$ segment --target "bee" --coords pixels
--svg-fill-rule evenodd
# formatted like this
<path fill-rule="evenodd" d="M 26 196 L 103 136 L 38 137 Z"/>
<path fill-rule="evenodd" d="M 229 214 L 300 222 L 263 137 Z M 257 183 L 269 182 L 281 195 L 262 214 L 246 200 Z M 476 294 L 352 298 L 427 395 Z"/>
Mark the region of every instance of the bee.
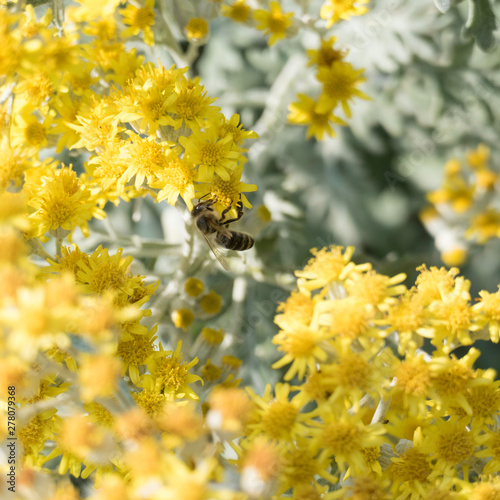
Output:
<path fill-rule="evenodd" d="M 220 249 L 221 247 L 229 250 L 242 251 L 247 250 L 253 247 L 254 241 L 253 237 L 248 234 L 231 230 L 228 228 L 229 224 L 240 220 L 243 215 L 243 205 L 240 199 L 236 205 L 237 217 L 226 220 L 225 218 L 231 207 L 226 208 L 220 215 L 213 206 L 217 199 L 204 200 L 200 199 L 197 205 L 195 205 L 191 212 L 192 219 L 194 220 L 197 228 L 201 232 L 210 248 L 217 259 L 224 269 L 229 270 L 229 266 L 225 258 Z"/>

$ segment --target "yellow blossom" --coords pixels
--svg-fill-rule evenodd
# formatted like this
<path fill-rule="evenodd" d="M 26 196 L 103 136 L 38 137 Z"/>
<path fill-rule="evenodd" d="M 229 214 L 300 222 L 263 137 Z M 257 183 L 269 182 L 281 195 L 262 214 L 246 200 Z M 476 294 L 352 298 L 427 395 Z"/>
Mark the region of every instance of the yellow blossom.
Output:
<path fill-rule="evenodd" d="M 189 362 L 183 362 L 181 352 L 182 342 L 179 342 L 174 352 L 166 352 L 162 350 L 155 352 L 148 360 L 147 366 L 151 374 L 151 379 L 146 379 L 150 385 L 149 380 L 154 383 L 155 390 L 161 391 L 171 399 L 176 398 L 184 398 L 196 400 L 200 399 L 189 385 L 190 384 L 199 381 L 203 382 L 199 376 L 189 373 L 189 370 L 198 363 L 198 357 Z"/>
<path fill-rule="evenodd" d="M 363 5 L 369 3 L 369 0 L 325 0 L 321 8 L 320 14 L 321 18 L 327 20 L 326 27 L 329 28 L 335 23 L 341 20 L 348 20 L 352 16 L 364 15 L 369 9 Z"/>
<path fill-rule="evenodd" d="M 185 283 L 184 288 L 185 292 L 190 296 L 193 297 L 197 297 L 204 292 L 204 287 L 203 282 L 195 278 L 189 278 Z"/>
<path fill-rule="evenodd" d="M 288 119 L 290 123 L 298 125 L 308 125 L 306 136 L 308 139 L 312 137 L 319 141 L 323 140 L 325 133 L 330 137 L 336 136 L 331 124 L 343 125 L 342 126 L 348 125 L 345 121 L 333 114 L 333 106 L 329 109 L 318 110 L 318 103 L 310 97 L 304 94 L 298 94 L 299 101 L 289 104 L 288 108 L 289 112 Z"/>
<path fill-rule="evenodd" d="M 200 42 L 208 36 L 209 32 L 209 24 L 205 19 L 201 18 L 190 18 L 184 29 L 186 33 L 187 39 L 191 42 Z"/>
<path fill-rule="evenodd" d="M 196 130 L 188 137 L 180 137 L 179 142 L 185 149 L 185 159 L 198 167 L 197 181 L 202 182 L 211 182 L 215 174 L 225 181 L 230 181 L 230 176 L 229 172 L 236 169 L 239 162 L 243 160 L 242 154 L 235 148 L 231 134 L 227 134 L 223 139 L 218 138 L 218 133 L 214 126 L 202 133 Z"/>
<path fill-rule="evenodd" d="M 153 8 L 156 0 L 145 0 L 145 5 L 140 7 L 130 4 L 120 11 L 124 18 L 123 22 L 130 27 L 122 31 L 121 35 L 125 38 L 127 38 L 133 35 L 137 35 L 143 30 L 144 42 L 147 44 L 152 46 L 154 43 L 154 35 L 151 26 L 155 24 L 155 14 Z"/>
<path fill-rule="evenodd" d="M 185 308 L 181 308 L 172 312 L 172 320 L 174 324 L 177 328 L 180 328 L 185 331 L 192 323 L 194 320 L 194 316 L 193 312 L 189 309 Z"/>
<path fill-rule="evenodd" d="M 262 9 L 258 9 L 253 12 L 254 19 L 258 22 L 256 29 L 264 31 L 265 35 L 271 34 L 268 42 L 270 46 L 287 36 L 287 32 L 293 23 L 292 19 L 294 15 L 293 13 L 283 13 L 280 4 L 276 1 L 271 1 L 269 4 L 270 11 Z"/>
<path fill-rule="evenodd" d="M 249 5 L 247 5 L 246 0 L 236 0 L 230 5 L 222 5 L 222 15 L 225 16 L 230 17 L 233 21 L 243 23 L 250 19 L 251 9 Z"/>
<path fill-rule="evenodd" d="M 364 99 L 371 99 L 357 88 L 365 80 L 362 76 L 364 69 L 355 70 L 350 63 L 340 61 L 332 62 L 331 67 L 319 67 L 317 77 L 318 81 L 323 85 L 322 92 L 318 100 L 316 111 L 320 113 L 326 113 L 338 104 L 341 104 L 343 111 L 348 118 L 352 117 L 349 105 L 349 101 L 356 97 Z"/>
<path fill-rule="evenodd" d="M 203 296 L 200 302 L 201 307 L 205 313 L 209 314 L 214 315 L 219 313 L 222 307 L 222 300 L 221 296 L 214 291 L 210 291 L 210 292 Z"/>

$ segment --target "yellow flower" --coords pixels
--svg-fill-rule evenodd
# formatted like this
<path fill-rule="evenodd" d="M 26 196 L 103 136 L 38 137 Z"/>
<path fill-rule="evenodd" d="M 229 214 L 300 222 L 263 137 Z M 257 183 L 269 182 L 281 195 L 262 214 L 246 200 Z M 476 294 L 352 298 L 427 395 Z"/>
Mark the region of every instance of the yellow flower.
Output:
<path fill-rule="evenodd" d="M 423 356 L 412 357 L 407 355 L 405 360 L 398 365 L 395 371 L 396 382 L 392 391 L 395 394 L 402 394 L 404 407 L 407 408 L 410 416 L 426 416 L 428 411 L 427 404 L 427 400 L 431 383 L 431 375 L 430 368 Z"/>
<path fill-rule="evenodd" d="M 246 0 L 236 0 L 230 5 L 223 5 L 221 12 L 223 16 L 230 17 L 233 21 L 243 23 L 250 19 L 251 9 L 246 3 Z"/>
<path fill-rule="evenodd" d="M 189 309 L 185 308 L 181 308 L 172 312 L 172 320 L 174 324 L 177 328 L 180 328 L 185 331 L 192 323 L 194 320 L 194 316 L 193 312 Z"/>
<path fill-rule="evenodd" d="M 333 114 L 333 108 L 320 111 L 318 109 L 318 103 L 310 97 L 304 94 L 298 94 L 299 101 L 289 104 L 288 108 L 289 112 L 288 119 L 290 123 L 298 125 L 309 125 L 306 135 L 308 139 L 314 136 L 317 141 L 323 140 L 325 133 L 330 137 L 334 137 L 335 133 L 331 125 L 334 124 L 345 126 L 346 122 Z"/>
<path fill-rule="evenodd" d="M 349 107 L 349 101 L 356 97 L 369 100 L 369 97 L 357 88 L 365 80 L 362 76 L 364 69 L 355 70 L 350 63 L 340 61 L 332 62 L 331 67 L 319 67 L 317 77 L 318 81 L 323 84 L 322 93 L 319 97 L 316 110 L 321 113 L 327 113 L 339 103 L 340 103 L 344 112 L 347 117 L 351 117 L 351 111 Z"/>
<path fill-rule="evenodd" d="M 285 380 L 290 380 L 297 375 L 299 380 L 304 378 L 307 368 L 309 373 L 314 373 L 318 361 L 325 361 L 328 357 L 324 346 L 322 345 L 328 337 L 324 332 L 320 333 L 300 324 L 296 324 L 287 328 L 274 336 L 272 342 L 278 345 L 278 350 L 286 353 L 281 359 L 273 364 L 272 368 L 277 369 L 292 363 L 284 377 Z"/>
<path fill-rule="evenodd" d="M 219 115 L 222 120 L 219 130 L 219 138 L 223 138 L 228 134 L 232 134 L 234 143 L 240 145 L 244 141 L 250 139 L 254 139 L 258 138 L 258 134 L 253 131 L 249 131 L 245 130 L 240 122 L 240 114 L 233 114 L 229 120 L 226 119 L 224 115 Z"/>
<path fill-rule="evenodd" d="M 350 467 L 355 473 L 368 471 L 368 467 L 364 457 L 363 449 L 380 446 L 383 442 L 382 436 L 386 431 L 383 424 L 378 423 L 365 425 L 359 415 L 350 415 L 342 406 L 335 412 L 331 406 L 326 405 L 319 408 L 319 412 L 321 416 L 321 422 L 318 422 L 314 434 L 317 448 L 321 450 L 319 457 L 322 458 L 334 456 L 338 467 L 342 471 Z"/>
<path fill-rule="evenodd" d="M 125 8 L 120 10 L 120 12 L 124 17 L 123 22 L 130 27 L 122 31 L 121 36 L 125 38 L 137 35 L 143 30 L 144 41 L 147 45 L 154 46 L 154 35 L 151 26 L 155 24 L 155 14 L 153 9 L 155 0 L 146 0 L 144 7 L 138 7 L 132 4 L 128 4 Z"/>
<path fill-rule="evenodd" d="M 249 437 L 251 439 L 261 435 L 273 441 L 285 440 L 290 441 L 299 437 L 310 435 L 313 419 L 313 413 L 306 413 L 302 411 L 302 405 L 300 401 L 296 396 L 289 400 L 289 395 L 292 388 L 287 384 L 283 384 L 277 383 L 274 389 L 275 395 L 274 399 L 271 393 L 271 387 L 268 383 L 263 397 L 258 396 L 249 388 L 247 389 L 255 406 L 251 419 L 248 425 Z"/>
<path fill-rule="evenodd" d="M 197 297 L 203 293 L 204 289 L 204 287 L 203 282 L 195 278 L 189 278 L 185 283 L 184 288 L 185 292 L 190 296 L 193 297 Z"/>
<path fill-rule="evenodd" d="M 327 20 L 326 28 L 330 28 L 335 23 L 342 19 L 347 20 L 352 16 L 362 15 L 368 12 L 368 8 L 362 5 L 355 5 L 358 4 L 365 4 L 369 3 L 369 0 L 326 0 L 324 4 L 322 5 L 320 13 L 321 18 Z"/>
<path fill-rule="evenodd" d="M 241 200 L 244 207 L 251 208 L 252 206 L 244 194 L 246 192 L 252 192 L 257 190 L 257 185 L 244 183 L 241 179 L 244 165 L 240 164 L 237 168 L 229 172 L 229 178 L 225 180 L 218 176 L 213 178 L 211 184 L 203 184 L 197 185 L 198 195 L 200 198 L 210 194 L 210 198 L 217 200 L 214 206 L 217 210 L 221 211 L 231 206 L 233 207 Z M 232 208 L 227 214 L 226 219 L 236 217 L 236 209 Z"/>
<path fill-rule="evenodd" d="M 200 42 L 208 36 L 209 32 L 209 23 L 205 19 L 201 18 L 190 18 L 188 22 L 184 28 L 187 38 L 191 42 Z"/>
<path fill-rule="evenodd" d="M 211 105 L 217 99 L 209 97 L 206 92 L 198 77 L 192 80 L 187 79 L 182 75 L 175 79 L 175 101 L 172 106 L 170 112 L 173 118 L 173 124 L 176 129 L 180 127 L 184 124 L 189 128 L 198 130 L 204 127 L 205 121 L 216 122 L 219 118 L 221 108 Z"/>
<path fill-rule="evenodd" d="M 243 157 L 241 153 L 235 149 L 231 133 L 222 138 L 218 138 L 218 131 L 213 127 L 209 127 L 204 133 L 193 129 L 193 133 L 188 137 L 180 137 L 179 142 L 185 149 L 185 159 L 198 167 L 197 181 L 202 182 L 211 182 L 215 174 L 225 181 L 230 181 L 230 176 L 229 172 L 236 169 L 239 162 L 243 162 Z"/>
<path fill-rule="evenodd" d="M 500 339 L 500 284 L 498 287 L 498 291 L 494 293 L 490 293 L 484 290 L 479 292 L 480 298 L 478 303 L 472 306 L 475 315 L 479 313 L 478 324 L 488 326 L 490 335 L 492 342 L 498 343 Z"/>
<path fill-rule="evenodd" d="M 33 233 L 37 236 L 44 236 L 48 230 L 52 233 L 60 228 L 71 233 L 78 227 L 82 230 L 83 234 L 89 236 L 87 222 L 93 218 L 103 219 L 105 215 L 104 211 L 97 206 L 97 200 L 93 199 L 91 189 L 85 185 L 73 170 L 71 165 L 67 167 L 55 168 L 52 164 L 27 171 L 24 190 L 30 194 L 28 203 L 34 210 L 30 217 L 33 224 Z"/>
<path fill-rule="evenodd" d="M 204 382 L 199 376 L 189 373 L 189 370 L 198 363 L 198 357 L 189 362 L 183 362 L 181 352 L 182 342 L 179 341 L 174 352 L 161 350 L 153 354 L 149 359 L 147 365 L 151 376 L 144 388 L 154 389 L 149 380 L 154 381 L 154 387 L 156 391 L 162 391 L 170 399 L 179 399 L 183 398 L 197 401 L 200 399 L 189 385 L 190 384 L 199 381 Z"/>
<path fill-rule="evenodd" d="M 194 174 L 193 166 L 177 156 L 174 152 L 166 158 L 166 163 L 162 168 L 155 171 L 156 180 L 151 183 L 151 187 L 155 188 L 160 190 L 156 196 L 156 201 L 159 202 L 166 199 L 169 204 L 174 206 L 180 195 L 190 211 L 193 207 L 192 201 L 195 197 Z"/>
<path fill-rule="evenodd" d="M 125 123 L 133 123 L 143 133 L 148 132 L 150 136 L 154 136 L 160 127 L 168 125 L 173 126 L 175 122 L 169 114 L 176 99 L 176 94 L 165 89 L 161 87 L 155 79 L 147 80 L 142 86 L 132 82 L 117 97 L 117 103 L 120 109 L 119 113 L 111 119 L 115 121 L 118 119 Z"/>
<path fill-rule="evenodd" d="M 265 35 L 271 34 L 268 42 L 270 46 L 287 36 L 287 31 L 292 25 L 292 19 L 294 15 L 293 13 L 288 13 L 286 14 L 282 12 L 280 4 L 276 1 L 271 1 L 269 5 L 270 11 L 262 9 L 258 9 L 253 12 L 254 19 L 258 22 L 256 29 L 264 31 Z"/>
<path fill-rule="evenodd" d="M 311 49 L 306 51 L 309 59 L 308 66 L 314 65 L 330 67 L 333 62 L 340 61 L 346 56 L 347 52 L 346 50 L 339 50 L 332 47 L 338 38 L 333 36 L 327 39 L 321 39 L 321 43 L 319 49 Z"/>
<path fill-rule="evenodd" d="M 314 290 L 325 286 L 338 280 L 344 279 L 352 270 L 356 269 L 361 270 L 371 268 L 369 264 L 358 266 L 349 261 L 354 253 L 354 247 L 347 247 L 343 253 L 344 248 L 339 246 L 332 246 L 329 248 L 324 248 L 320 250 L 313 248 L 311 251 L 314 257 L 308 262 L 303 271 L 296 271 L 295 275 L 299 278 L 297 282 L 299 290 Z"/>
<path fill-rule="evenodd" d="M 84 147 L 90 151 L 105 147 L 107 143 L 113 141 L 117 134 L 122 131 L 122 128 L 117 126 L 117 122 L 116 118 L 110 109 L 109 102 L 102 98 L 102 100 L 94 102 L 91 109 L 87 111 L 81 110 L 79 115 L 76 117 L 78 124 L 68 123 L 67 126 L 76 131 L 80 135 L 80 140 L 76 143 L 72 145 L 71 149 Z"/>
<path fill-rule="evenodd" d="M 157 327 L 154 327 L 147 335 L 136 335 L 132 334 L 132 338 L 133 339 L 119 342 L 116 353 L 120 359 L 122 368 L 121 371 L 122 376 L 128 373 L 132 382 L 137 385 L 140 381 L 139 377 L 140 373 L 138 368 L 145 365 L 148 358 L 154 351 L 154 342 L 157 338 L 155 335 Z"/>
<path fill-rule="evenodd" d="M 477 439 L 478 435 L 481 430 L 480 426 L 468 426 L 469 418 L 458 418 L 453 416 L 448 419 L 437 418 L 432 426 L 427 427 L 424 431 L 424 439 L 422 445 L 422 449 L 433 455 L 435 461 L 434 472 L 430 477 L 431 481 L 434 476 L 445 473 L 449 470 L 454 470 L 455 466 L 464 464 L 470 458 L 474 455 L 475 449 L 479 444 Z"/>
<path fill-rule="evenodd" d="M 222 307 L 222 297 L 212 290 L 207 294 L 203 296 L 200 302 L 201 307 L 205 313 L 209 314 L 214 315 L 219 313 Z"/>
<path fill-rule="evenodd" d="M 41 118 L 30 112 L 30 107 L 26 105 L 26 108 L 17 112 L 14 122 L 11 129 L 11 146 L 15 148 L 20 148 L 28 154 L 38 156 L 38 152 L 43 148 L 47 147 L 49 135 L 53 133 L 52 126 L 54 119 L 54 113 L 49 113 Z"/>

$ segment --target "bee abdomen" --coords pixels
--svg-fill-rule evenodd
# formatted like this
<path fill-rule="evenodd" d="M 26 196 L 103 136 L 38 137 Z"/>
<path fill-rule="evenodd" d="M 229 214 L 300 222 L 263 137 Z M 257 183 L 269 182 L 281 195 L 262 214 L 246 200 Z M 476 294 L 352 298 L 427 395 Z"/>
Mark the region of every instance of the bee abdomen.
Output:
<path fill-rule="evenodd" d="M 247 250 L 253 247 L 254 243 L 254 239 L 248 234 L 234 231 L 230 231 L 232 236 L 230 239 L 221 233 L 218 233 L 217 238 L 216 237 L 218 243 L 225 248 L 230 250 L 241 251 Z"/>

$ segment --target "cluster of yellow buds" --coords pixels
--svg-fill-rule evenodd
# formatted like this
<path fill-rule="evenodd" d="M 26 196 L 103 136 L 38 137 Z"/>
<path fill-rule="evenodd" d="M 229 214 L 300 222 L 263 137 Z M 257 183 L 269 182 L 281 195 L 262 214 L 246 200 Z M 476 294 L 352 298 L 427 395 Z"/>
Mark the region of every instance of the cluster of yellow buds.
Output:
<path fill-rule="evenodd" d="M 468 249 L 472 243 L 484 244 L 491 239 L 500 237 L 500 212 L 497 207 L 498 173 L 490 168 L 490 150 L 486 145 L 480 144 L 476 150 L 467 151 L 465 166 L 457 159 L 451 159 L 446 163 L 444 177 L 440 188 L 431 192 L 427 196 L 430 206 L 422 210 L 421 218 L 427 229 L 435 239 L 443 260 L 448 265 L 461 265 L 466 259 Z"/>

